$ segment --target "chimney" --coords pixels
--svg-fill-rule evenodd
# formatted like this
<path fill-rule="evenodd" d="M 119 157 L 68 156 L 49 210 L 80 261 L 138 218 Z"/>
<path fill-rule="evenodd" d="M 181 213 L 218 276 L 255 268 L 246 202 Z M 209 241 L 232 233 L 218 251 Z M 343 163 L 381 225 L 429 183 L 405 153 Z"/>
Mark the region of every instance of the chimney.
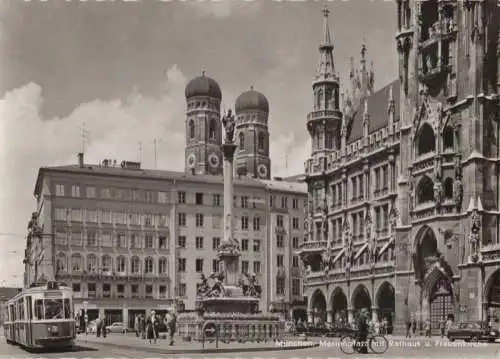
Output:
<path fill-rule="evenodd" d="M 80 168 L 83 168 L 84 166 L 84 154 L 82 153 L 78 153 L 78 163 Z"/>

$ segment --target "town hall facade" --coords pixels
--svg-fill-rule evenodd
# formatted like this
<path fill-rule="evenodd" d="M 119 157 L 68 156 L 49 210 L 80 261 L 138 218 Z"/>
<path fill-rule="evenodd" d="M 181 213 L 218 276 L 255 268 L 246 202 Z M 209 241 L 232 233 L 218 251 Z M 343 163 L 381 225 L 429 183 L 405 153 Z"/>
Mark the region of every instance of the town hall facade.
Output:
<path fill-rule="evenodd" d="M 304 293 L 308 298 L 308 321 L 332 322 L 343 319 L 352 322 L 361 308 L 368 308 L 375 319 L 386 319 L 397 331 L 412 314 L 420 324 L 429 320 L 435 331 L 441 319 L 452 317 L 457 321 L 485 320 L 500 307 L 499 149 L 500 35 L 499 28 L 500 8 L 495 0 L 475 1 L 397 0 L 398 27 L 395 39 L 394 55 L 399 59 L 399 75 L 397 80 L 374 92 L 374 73 L 366 65 L 366 47 L 362 47 L 360 68 L 356 70 L 353 64 L 350 75 L 351 87 L 347 94 L 341 94 L 339 79 L 334 67 L 333 48 L 326 9 L 317 75 L 313 83 L 314 105 L 307 117 L 307 129 L 312 141 L 312 153 L 306 164 L 309 199 L 306 233 L 300 254 L 306 269 Z"/>

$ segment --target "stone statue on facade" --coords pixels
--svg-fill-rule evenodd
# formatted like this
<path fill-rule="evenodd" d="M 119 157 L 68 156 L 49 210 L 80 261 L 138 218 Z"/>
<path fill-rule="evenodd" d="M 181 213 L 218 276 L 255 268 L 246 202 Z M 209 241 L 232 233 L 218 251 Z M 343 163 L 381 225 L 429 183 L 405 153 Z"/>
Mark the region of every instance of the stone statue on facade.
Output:
<path fill-rule="evenodd" d="M 456 156 L 455 159 L 455 177 L 461 177 L 462 173 L 462 169 L 461 158 L 460 156 Z"/>
<path fill-rule="evenodd" d="M 327 240 L 326 235 L 327 237 L 328 227 L 327 210 L 326 205 L 324 209 L 323 207 L 322 216 L 322 231 L 324 238 L 324 240 Z"/>
<path fill-rule="evenodd" d="M 477 209 L 474 209 L 472 212 L 471 221 L 472 225 L 471 226 L 471 231 L 474 232 L 479 232 L 480 227 L 481 225 L 480 221 L 480 217 L 479 213 Z"/>
<path fill-rule="evenodd" d="M 226 142 L 231 143 L 233 143 L 234 139 L 235 122 L 234 117 L 230 108 L 227 113 L 222 119 L 222 123 L 224 127 L 225 131 L 225 136 Z"/>
<path fill-rule="evenodd" d="M 477 261 L 479 250 L 478 252 L 479 246 L 479 233 L 472 233 L 469 235 L 470 247 L 470 253 L 471 257 L 474 262 Z"/>
<path fill-rule="evenodd" d="M 434 184 L 434 201 L 436 202 L 436 206 L 440 206 L 442 201 L 443 189 L 442 184 L 440 180 L 436 180 L 436 181 Z"/>
<path fill-rule="evenodd" d="M 463 198 L 463 188 L 461 180 L 459 176 L 455 179 L 455 180 L 453 184 L 453 196 L 457 211 L 461 211 L 462 204 Z"/>
<path fill-rule="evenodd" d="M 370 238 L 369 239 L 369 256 L 370 262 L 373 266 L 376 262 L 377 258 L 377 256 L 376 238 L 372 237 Z"/>
<path fill-rule="evenodd" d="M 329 253 L 328 254 L 326 250 L 324 250 L 321 255 L 321 258 L 322 268 L 324 271 L 328 271 L 329 269 L 330 256 Z"/>

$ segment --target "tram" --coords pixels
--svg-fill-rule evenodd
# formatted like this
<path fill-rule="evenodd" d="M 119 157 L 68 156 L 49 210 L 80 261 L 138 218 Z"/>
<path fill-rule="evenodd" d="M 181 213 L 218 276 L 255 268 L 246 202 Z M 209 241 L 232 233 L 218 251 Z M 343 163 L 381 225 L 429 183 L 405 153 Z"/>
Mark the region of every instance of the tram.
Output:
<path fill-rule="evenodd" d="M 42 284 L 34 284 L 29 288 L 24 290 L 8 301 L 4 308 L 4 333 L 7 343 L 19 345 L 29 349 L 44 348 L 72 348 L 76 334 L 73 303 L 73 292 L 71 288 L 56 282 L 49 282 Z"/>

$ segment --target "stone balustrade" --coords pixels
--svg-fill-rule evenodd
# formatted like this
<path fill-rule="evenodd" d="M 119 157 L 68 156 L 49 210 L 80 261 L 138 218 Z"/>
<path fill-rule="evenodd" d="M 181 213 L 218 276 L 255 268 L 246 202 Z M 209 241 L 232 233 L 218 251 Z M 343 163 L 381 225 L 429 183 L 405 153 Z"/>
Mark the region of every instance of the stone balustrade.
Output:
<path fill-rule="evenodd" d="M 222 342 L 265 342 L 279 339 L 284 334 L 285 324 L 277 315 L 256 313 L 255 314 L 235 313 L 210 313 L 200 314 L 196 312 L 190 313 L 181 313 L 178 318 L 178 333 L 184 340 L 203 341 L 204 337 L 203 328 L 208 323 L 212 323 L 216 326 L 218 334 L 218 339 Z M 204 339 L 215 340 L 216 336 Z"/>

